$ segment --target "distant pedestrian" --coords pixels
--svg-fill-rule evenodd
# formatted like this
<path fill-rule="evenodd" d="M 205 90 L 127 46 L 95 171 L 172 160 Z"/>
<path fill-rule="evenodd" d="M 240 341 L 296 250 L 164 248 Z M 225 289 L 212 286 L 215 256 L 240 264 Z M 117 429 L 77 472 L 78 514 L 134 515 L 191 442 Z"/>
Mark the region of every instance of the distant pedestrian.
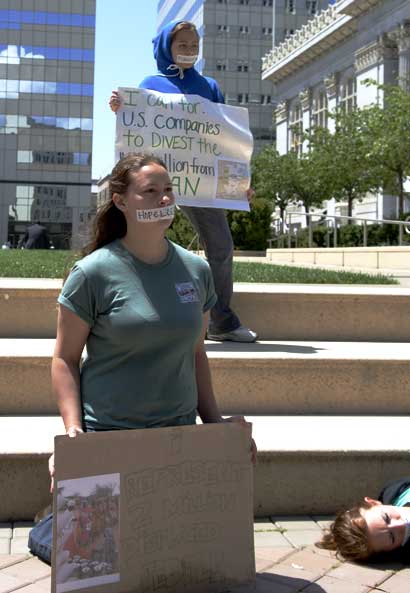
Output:
<path fill-rule="evenodd" d="M 46 228 L 39 222 L 41 221 L 37 221 L 28 227 L 24 236 L 19 243 L 19 247 L 26 249 L 50 249 L 50 240 L 49 240 Z"/>

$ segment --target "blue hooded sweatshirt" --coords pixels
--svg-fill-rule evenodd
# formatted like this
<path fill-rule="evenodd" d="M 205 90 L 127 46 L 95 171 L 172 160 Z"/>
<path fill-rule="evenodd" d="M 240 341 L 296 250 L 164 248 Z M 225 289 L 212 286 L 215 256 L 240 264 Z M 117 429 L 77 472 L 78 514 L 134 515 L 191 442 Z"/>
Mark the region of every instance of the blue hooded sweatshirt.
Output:
<path fill-rule="evenodd" d="M 171 32 L 182 20 L 171 22 L 164 26 L 157 36 L 153 39 L 154 57 L 157 61 L 158 71 L 156 75 L 146 77 L 140 84 L 139 88 L 158 91 L 164 93 L 187 94 L 196 94 L 209 100 L 216 103 L 224 103 L 224 98 L 217 82 L 212 78 L 203 76 L 196 71 L 194 67 L 182 70 L 173 61 L 171 51 Z"/>

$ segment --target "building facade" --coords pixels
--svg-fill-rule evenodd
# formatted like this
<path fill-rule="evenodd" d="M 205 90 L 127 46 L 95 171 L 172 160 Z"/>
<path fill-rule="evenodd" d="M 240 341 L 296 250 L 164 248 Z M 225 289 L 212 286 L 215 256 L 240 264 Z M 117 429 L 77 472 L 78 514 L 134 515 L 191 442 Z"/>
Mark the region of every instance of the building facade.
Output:
<path fill-rule="evenodd" d="M 39 220 L 46 227 L 56 248 L 66 248 L 80 244 L 91 204 L 91 164 L 93 107 L 95 20 L 95 0 L 0 0 L 0 243 L 10 240 L 15 247 L 29 224 Z"/>
<path fill-rule="evenodd" d="M 263 78 L 274 82 L 279 102 L 276 111 L 276 134 L 278 151 L 282 154 L 299 147 L 301 132 L 314 125 L 331 126 L 327 113 L 342 105 L 348 112 L 355 106 L 362 107 L 376 102 L 383 104 L 382 93 L 374 86 L 366 86 L 362 83 L 367 79 L 372 79 L 381 84 L 398 84 L 400 80 L 410 77 L 410 2 L 403 0 L 339 0 L 308 23 L 263 58 Z M 369 195 L 360 202 L 355 203 L 353 215 L 372 219 L 391 218 L 397 215 L 397 198 L 381 194 Z M 347 214 L 346 205 L 334 204 L 333 200 L 327 206 L 328 213 Z M 305 223 L 305 217 L 301 216 L 301 224 Z"/>
<path fill-rule="evenodd" d="M 274 0 L 273 5 L 273 47 L 277 46 L 287 38 L 291 36 L 309 20 L 326 8 L 331 4 L 333 4 L 335 0 Z"/>

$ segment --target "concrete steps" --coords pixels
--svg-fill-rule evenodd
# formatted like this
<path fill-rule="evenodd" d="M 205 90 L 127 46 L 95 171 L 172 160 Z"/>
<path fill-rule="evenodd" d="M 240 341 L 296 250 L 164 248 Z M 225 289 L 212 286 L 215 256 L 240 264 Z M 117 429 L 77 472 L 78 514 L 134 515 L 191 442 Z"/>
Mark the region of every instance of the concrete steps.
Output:
<path fill-rule="evenodd" d="M 248 284 L 236 284 L 232 303 L 242 322 L 257 331 L 261 340 L 271 340 L 358 341 L 373 341 L 402 342 L 410 341 L 410 319 L 407 314 L 410 303 L 410 290 L 405 288 L 376 286 L 294 285 Z"/>
<path fill-rule="evenodd" d="M 206 342 L 215 391 L 221 410 L 225 414 L 278 415 L 357 415 L 410 414 L 410 349 L 408 344 L 397 343 L 315 342 L 267 341 L 254 344 L 243 344 Z M 54 344 L 54 339 L 15 340 L 0 339 L 0 415 L 49 415 L 58 414 L 56 403 L 52 397 L 50 381 L 50 367 Z"/>
<path fill-rule="evenodd" d="M 410 290 L 393 287 L 275 286 L 236 284 L 233 305 L 245 323 L 259 332 L 262 341 L 252 345 L 208 342 L 207 347 L 217 399 L 224 415 L 244 413 L 254 422 L 254 436 L 259 449 L 255 478 L 255 513 L 259 516 L 278 514 L 330 513 L 366 494 L 376 495 L 381 484 L 388 479 L 407 474 L 410 463 L 410 415 L 408 395 L 410 391 L 410 316 Z M 30 519 L 50 501 L 47 459 L 52 450 L 54 435 L 64 432 L 50 388 L 50 365 L 54 344 L 57 295 L 61 281 L 0 280 L 0 469 L 0 521 Z"/>
<path fill-rule="evenodd" d="M 408 473 L 410 459 L 408 437 L 410 430 L 410 418 L 396 417 L 375 418 L 371 417 L 270 417 L 248 417 L 253 423 L 254 437 L 259 446 L 258 461 L 255 471 L 255 515 L 260 516 L 284 514 L 321 514 L 333 513 L 340 507 L 360 499 L 365 493 L 375 497 L 384 480 Z M 57 417 L 4 417 L 0 418 L 0 484 L 8 486 L 0 488 L 0 521 L 32 519 L 35 513 L 50 502 L 47 460 L 52 450 L 54 435 L 63 433 L 62 421 Z"/>
<path fill-rule="evenodd" d="M 257 331 L 261 340 L 298 340 L 302 339 L 320 341 L 379 341 L 402 342 L 410 341 L 410 317 L 407 313 L 410 307 L 410 289 L 396 287 L 370 286 L 285 285 L 251 284 L 241 283 L 234 286 L 233 307 L 246 325 Z M 61 280 L 0 279 L 0 338 L 55 338 L 56 302 L 61 286 Z"/>

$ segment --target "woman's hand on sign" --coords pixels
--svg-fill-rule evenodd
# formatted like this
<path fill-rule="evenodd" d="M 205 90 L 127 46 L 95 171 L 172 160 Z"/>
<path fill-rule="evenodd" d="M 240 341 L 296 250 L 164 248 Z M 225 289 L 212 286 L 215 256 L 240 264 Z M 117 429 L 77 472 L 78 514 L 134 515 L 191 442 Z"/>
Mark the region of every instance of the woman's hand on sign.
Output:
<path fill-rule="evenodd" d="M 50 493 L 53 493 L 54 487 L 54 477 L 55 471 L 54 452 L 49 459 L 48 462 L 48 464 L 51 482 L 50 485 Z"/>
<path fill-rule="evenodd" d="M 109 100 L 109 105 L 111 109 L 115 114 L 121 106 L 121 99 L 119 95 L 118 91 L 113 90 Z"/>
<path fill-rule="evenodd" d="M 72 425 L 67 428 L 66 433 L 69 437 L 75 437 L 79 434 L 81 434 L 84 432 L 82 428 L 80 426 L 76 425 Z"/>
<path fill-rule="evenodd" d="M 48 460 L 48 464 L 51 482 L 50 485 L 50 493 L 53 493 L 54 487 L 55 464 L 54 452 Z M 66 431 L 67 435 L 72 438 L 77 436 L 79 434 L 83 433 L 82 428 L 76 425 L 69 427 Z"/>
<path fill-rule="evenodd" d="M 246 193 L 246 196 L 249 203 L 251 204 L 252 201 L 255 195 L 255 190 L 252 189 L 254 188 L 249 188 Z"/>
<path fill-rule="evenodd" d="M 223 422 L 234 422 L 242 424 L 244 426 L 250 426 L 252 430 L 252 423 L 246 421 L 245 417 L 241 415 L 237 415 L 231 417 L 225 418 L 224 417 Z M 251 455 L 251 459 L 253 464 L 255 465 L 257 460 L 257 447 L 255 442 L 253 438 L 251 440 L 251 449 L 250 447 Z"/>

